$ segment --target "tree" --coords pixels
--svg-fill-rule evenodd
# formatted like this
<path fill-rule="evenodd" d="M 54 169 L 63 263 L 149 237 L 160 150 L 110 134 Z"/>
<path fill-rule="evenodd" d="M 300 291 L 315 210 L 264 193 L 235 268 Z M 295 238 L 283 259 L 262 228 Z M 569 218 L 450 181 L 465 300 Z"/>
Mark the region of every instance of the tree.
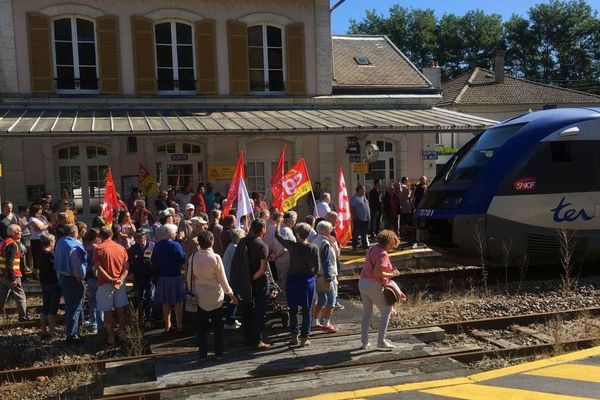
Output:
<path fill-rule="evenodd" d="M 461 26 L 462 22 L 461 18 L 453 14 L 445 14 L 439 22 L 437 29 L 437 46 L 436 57 L 438 61 L 443 68 L 442 72 L 444 79 L 450 79 L 464 72 L 462 62 L 464 55 L 464 40 L 462 28 Z"/>
<path fill-rule="evenodd" d="M 529 20 L 514 14 L 504 25 L 506 48 L 506 66 L 510 74 L 527 79 L 539 79 L 540 76 L 537 68 L 540 62 L 540 57 L 538 45 L 535 34 L 532 30 Z"/>
<path fill-rule="evenodd" d="M 464 40 L 463 55 L 463 59 L 467 70 L 469 70 L 478 66 L 491 69 L 493 57 L 496 51 L 503 47 L 502 17 L 497 14 L 486 15 L 483 11 L 479 10 L 467 12 L 461 19 L 462 35 Z"/>

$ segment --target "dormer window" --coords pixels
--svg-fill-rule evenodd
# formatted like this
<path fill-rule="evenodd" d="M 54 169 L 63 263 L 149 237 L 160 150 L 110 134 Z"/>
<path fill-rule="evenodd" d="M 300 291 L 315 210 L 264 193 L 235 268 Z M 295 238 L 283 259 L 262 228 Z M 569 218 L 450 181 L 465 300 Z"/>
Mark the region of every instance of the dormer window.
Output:
<path fill-rule="evenodd" d="M 285 78 L 283 36 L 283 32 L 281 28 L 269 25 L 256 25 L 248 28 L 248 50 L 250 74 L 250 92 L 268 92 L 283 93 L 285 90 Z"/>

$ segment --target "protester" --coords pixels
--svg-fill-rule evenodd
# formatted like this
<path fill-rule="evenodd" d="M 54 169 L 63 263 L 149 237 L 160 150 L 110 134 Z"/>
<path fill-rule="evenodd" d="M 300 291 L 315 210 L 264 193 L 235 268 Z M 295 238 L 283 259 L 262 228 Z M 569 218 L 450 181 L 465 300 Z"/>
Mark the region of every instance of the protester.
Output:
<path fill-rule="evenodd" d="M 399 185 L 394 184 L 390 182 L 382 199 L 382 203 L 383 225 L 384 229 L 387 229 L 397 231 L 398 227 L 398 216 L 400 213 L 400 205 L 398 196 L 396 194 L 396 185 L 399 191 Z"/>
<path fill-rule="evenodd" d="M 215 207 L 215 196 L 213 184 L 209 181 L 206 186 L 206 190 L 204 194 L 204 198 L 206 207 L 206 212 L 208 212 L 212 211 Z"/>
<path fill-rule="evenodd" d="M 319 258 L 317 246 L 308 242 L 308 238 L 311 228 L 307 223 L 299 223 L 294 227 L 295 240 L 287 240 L 279 233 L 282 220 L 280 216 L 275 233 L 275 238 L 287 249 L 291 261 L 286 283 L 286 296 L 288 305 L 290 309 L 290 331 L 292 336 L 289 344 L 305 346 L 310 345 L 309 339 L 311 316 L 311 309 L 315 287 L 315 276 L 319 270 Z M 300 310 L 302 314 L 302 324 L 300 330 L 298 326 L 298 314 Z"/>
<path fill-rule="evenodd" d="M 42 310 L 40 314 L 40 319 L 41 331 L 40 335 L 42 339 L 50 339 L 55 332 L 56 319 L 61 297 L 61 289 L 59 285 L 54 265 L 54 255 L 55 237 L 49 233 L 45 232 L 40 235 L 40 240 L 42 247 L 42 252 L 40 259 L 39 279 L 42 292 Z"/>
<path fill-rule="evenodd" d="M 167 202 L 167 198 L 168 194 L 166 190 L 161 190 L 158 194 L 156 199 L 155 200 L 155 206 L 157 211 L 159 212 L 164 210 L 168 207 Z"/>
<path fill-rule="evenodd" d="M 1 242 L 0 247 L 0 313 L 4 315 L 5 309 L 5 304 L 11 294 L 15 299 L 18 312 L 19 321 L 28 321 L 27 311 L 26 296 L 22 286 L 22 273 L 20 269 L 21 255 L 20 247 L 18 243 L 21 238 L 22 231 L 19 225 L 15 224 L 10 224 L 7 229 L 7 233 L 8 237 Z"/>
<path fill-rule="evenodd" d="M 0 239 L 4 240 L 8 237 L 7 230 L 8 226 L 15 224 L 19 225 L 19 220 L 17 215 L 13 211 L 13 205 L 11 201 L 6 201 L 2 203 L 2 214 L 0 214 Z"/>
<path fill-rule="evenodd" d="M 412 224 L 412 213 L 411 194 L 410 190 L 408 186 L 408 177 L 401 177 L 400 194 L 400 198 L 401 216 L 400 220 L 401 226 L 407 226 Z"/>
<path fill-rule="evenodd" d="M 375 179 L 373 188 L 369 191 L 368 196 L 368 200 L 371 218 L 370 222 L 369 233 L 372 238 L 375 238 L 379 231 L 381 227 L 382 205 L 382 197 L 380 192 L 381 188 L 381 183 L 379 179 Z"/>
<path fill-rule="evenodd" d="M 330 323 L 337 296 L 337 278 L 338 272 L 337 265 L 337 261 L 339 257 L 339 251 L 336 240 L 331 234 L 333 227 L 328 221 L 321 221 L 317 226 L 318 236 L 313 243 L 318 249 L 318 259 L 320 267 L 318 280 L 319 278 L 323 283 L 323 287 L 318 288 L 318 301 L 313 313 L 313 318 L 312 325 L 315 329 L 319 329 L 328 332 L 336 332 L 336 327 Z"/>
<path fill-rule="evenodd" d="M 330 205 L 331 201 L 331 196 L 328 192 L 323 192 L 320 199 L 316 202 L 315 211 L 317 217 L 320 218 L 324 218 L 327 213 L 331 211 Z"/>
<path fill-rule="evenodd" d="M 59 213 L 63 205 L 61 204 L 66 202 L 69 207 L 71 210 L 75 210 L 75 205 L 74 201 L 70 198 L 70 194 L 68 189 L 63 189 L 62 188 L 60 197 L 61 196 L 53 205 L 53 210 Z M 49 204 L 52 204 L 51 199 L 52 201 L 52 195 L 50 194 L 46 194 L 46 196 L 50 196 L 49 198 L 47 197 Z"/>
<path fill-rule="evenodd" d="M 31 247 L 33 259 L 33 265 L 34 269 L 39 269 L 39 258 L 41 254 L 40 234 L 45 231 L 46 231 L 51 227 L 46 218 L 42 215 L 43 211 L 43 207 L 38 204 L 31 206 L 29 222 L 31 230 Z"/>
<path fill-rule="evenodd" d="M 221 211 L 217 209 L 213 209 L 211 212 L 210 223 L 209 221 L 208 229 L 213 235 L 214 239 L 213 248 L 214 252 L 222 256 L 224 254 L 225 248 L 223 248 L 221 239 L 221 235 L 223 231 L 223 226 L 219 222 L 221 218 Z"/>
<path fill-rule="evenodd" d="M 204 198 L 205 189 L 203 183 L 200 183 L 197 188 L 196 192 L 192 198 L 191 202 L 195 207 L 199 214 L 200 213 L 206 213 L 207 211 L 206 204 Z"/>
<path fill-rule="evenodd" d="M 192 230 L 188 238 L 181 242 L 181 244 L 185 254 L 186 260 L 195 252 L 200 248 L 197 241 L 197 236 L 200 232 L 208 230 L 208 222 L 201 217 L 195 217 L 191 219 L 191 224 Z"/>
<path fill-rule="evenodd" d="M 285 291 L 287 276 L 290 268 L 291 258 L 288 249 L 284 246 L 283 252 L 279 251 L 276 253 L 281 255 L 276 260 L 277 278 L 277 284 Z M 293 241 L 297 240 L 292 229 L 296 225 L 297 219 L 297 213 L 293 211 L 289 211 L 283 214 L 283 224 L 278 224 L 279 233 L 283 239 Z M 274 234 L 276 239 L 277 230 Z M 277 242 L 281 245 L 280 241 Z"/>
<path fill-rule="evenodd" d="M 428 188 L 428 180 L 426 176 L 421 176 L 420 180 L 415 189 L 413 199 L 413 204 L 414 208 L 419 208 L 422 199 Z"/>
<path fill-rule="evenodd" d="M 367 253 L 363 269 L 362 269 L 358 284 L 363 306 L 363 314 L 361 324 L 361 341 L 363 350 L 369 347 L 368 333 L 370 326 L 370 321 L 373 310 L 373 305 L 377 306 L 380 314 L 377 347 L 381 349 L 392 349 L 396 346 L 385 338 L 386 332 L 392 310 L 392 307 L 386 303 L 382 289 L 392 278 L 399 276 L 400 272 L 393 267 L 389 257 L 388 252 L 399 245 L 400 241 L 397 235 L 392 230 L 382 230 L 377 237 L 378 244 L 372 247 Z"/>
<path fill-rule="evenodd" d="M 365 189 L 363 185 L 358 185 L 356 189 L 356 194 L 352 196 L 349 203 L 352 220 L 352 249 L 355 250 L 358 244 L 358 236 L 361 236 L 361 246 L 364 250 L 368 248 L 368 234 L 370 218 L 371 218 L 368 200 L 366 198 L 365 193 Z"/>
<path fill-rule="evenodd" d="M 55 262 L 54 266 L 58 277 L 58 282 L 65 301 L 65 320 L 67 339 L 67 343 L 80 344 L 82 340 L 79 335 L 79 324 L 83 311 L 83 304 L 85 288 L 83 282 L 87 268 L 87 255 L 81 243 L 77 240 L 79 233 L 77 227 L 73 224 L 66 224 L 63 231 L 64 235 L 57 243 L 55 250 Z"/>
<path fill-rule="evenodd" d="M 97 272 L 92 263 L 93 256 L 96 246 L 101 243 L 100 233 L 99 229 L 91 228 L 85 235 L 83 239 L 83 246 L 87 254 L 88 266 L 85 279 L 86 285 L 86 294 L 88 301 L 88 321 L 83 324 L 84 327 L 90 330 L 90 333 L 94 335 L 98 333 L 98 330 L 103 329 L 104 325 L 104 321 L 103 312 L 98 309 L 97 298 L 98 283 L 97 276 Z"/>
<path fill-rule="evenodd" d="M 218 361 L 223 358 L 223 303 L 225 294 L 229 297 L 232 304 L 237 304 L 238 300 L 235 296 L 227 280 L 221 257 L 212 250 L 214 235 L 209 231 L 203 231 L 198 236 L 198 241 L 200 248 L 189 260 L 187 272 L 187 285 L 193 292 L 197 301 L 198 311 L 199 359 L 207 359 L 209 322 L 214 334 L 215 356 Z"/>
<path fill-rule="evenodd" d="M 192 199 L 194 195 L 192 187 L 192 182 L 193 181 L 189 180 L 182 190 L 177 193 L 176 194 L 176 201 L 182 210 L 183 209 L 185 208 L 187 204 L 191 204 Z"/>
<path fill-rule="evenodd" d="M 221 248 L 226 249 L 229 244 L 231 240 L 229 231 L 230 231 L 236 228 L 236 222 L 235 215 L 229 215 L 225 216 L 222 220 L 223 229 L 221 233 Z"/>
<path fill-rule="evenodd" d="M 318 235 L 316 231 L 315 230 L 316 222 L 316 218 L 312 215 L 307 215 L 304 222 L 308 224 L 309 225 L 311 229 L 309 233 L 308 240 L 309 243 L 312 243 Z M 319 219 L 323 221 L 323 218 Z"/>
<path fill-rule="evenodd" d="M 131 192 L 129 199 L 127 201 L 127 206 L 131 213 L 132 211 L 136 209 L 136 204 L 139 199 L 140 201 L 140 192 L 139 188 L 135 187 L 134 187 Z M 135 222 L 135 217 L 133 217 L 133 218 Z"/>
<path fill-rule="evenodd" d="M 31 250 L 31 232 L 28 219 L 29 211 L 28 206 L 18 206 L 18 224 L 22 230 L 22 236 L 20 241 L 22 245 L 25 249 L 24 267 L 29 267 L 33 266 L 33 258 Z M 25 272 L 23 267 L 21 268 L 22 272 Z"/>
<path fill-rule="evenodd" d="M 167 224 L 163 226 L 165 238 L 155 244 L 151 260 L 158 272 L 158 279 L 156 287 L 155 301 L 162 305 L 165 333 L 169 333 L 174 332 L 171 325 L 171 306 L 174 305 L 176 318 L 176 327 L 177 331 L 183 331 L 183 303 L 185 299 L 185 284 L 184 279 L 181 273 L 181 267 L 186 261 L 185 255 L 181 246 L 175 239 L 177 235 L 177 226 L 173 224 Z"/>
<path fill-rule="evenodd" d="M 129 279 L 133 279 L 133 290 L 141 322 L 150 323 L 152 315 L 152 307 L 154 302 L 155 288 L 154 284 L 156 272 L 152 263 L 151 258 L 154 247 L 154 243 L 148 240 L 147 231 L 142 229 L 135 233 L 135 244 L 128 249 L 128 257 L 130 265 L 129 272 Z"/>
<path fill-rule="evenodd" d="M 99 310 L 104 313 L 104 321 L 108 335 L 108 345 L 115 345 L 115 339 L 113 310 L 115 310 L 117 315 L 119 326 L 119 331 L 123 336 L 126 331 L 126 319 L 125 308 L 128 304 L 125 280 L 128 273 L 128 258 L 126 249 L 112 240 L 113 236 L 112 230 L 109 226 L 105 226 L 100 229 L 100 237 L 103 242 L 96 246 L 92 259 L 92 265 L 97 269 L 98 288 L 96 297 Z"/>
<path fill-rule="evenodd" d="M 222 259 L 226 276 L 229 283 L 231 277 L 231 268 L 234 255 L 239 242 L 246 235 L 244 230 L 238 228 L 230 231 L 231 241 L 224 253 L 224 255 Z M 226 311 L 224 329 L 229 330 L 233 330 L 237 329 L 242 325 L 235 318 L 237 310 L 237 305 L 229 301 Z"/>
<path fill-rule="evenodd" d="M 249 235 L 240 241 L 234 255 L 231 271 L 231 284 L 235 293 L 239 297 L 243 318 L 243 331 L 246 344 L 261 349 L 269 348 L 270 344 L 263 341 L 263 334 L 268 296 L 268 282 L 265 274 L 268 267 L 268 248 L 262 239 L 266 232 L 266 223 L 258 218 L 251 223 Z"/>

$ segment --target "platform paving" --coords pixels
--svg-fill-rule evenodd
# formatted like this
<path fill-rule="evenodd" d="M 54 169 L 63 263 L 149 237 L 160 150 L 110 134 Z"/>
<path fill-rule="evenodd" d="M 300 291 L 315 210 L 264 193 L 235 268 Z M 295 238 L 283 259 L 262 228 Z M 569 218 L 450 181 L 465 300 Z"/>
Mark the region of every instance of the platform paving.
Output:
<path fill-rule="evenodd" d="M 319 395 L 296 397 L 301 400 L 348 400 L 353 399 L 385 400 L 389 399 L 442 400 L 456 399 L 471 400 L 498 399 L 521 400 L 575 400 L 600 399 L 600 346 L 551 358 L 457 378 L 387 386 L 371 386 L 367 389 L 332 392 L 324 392 Z"/>

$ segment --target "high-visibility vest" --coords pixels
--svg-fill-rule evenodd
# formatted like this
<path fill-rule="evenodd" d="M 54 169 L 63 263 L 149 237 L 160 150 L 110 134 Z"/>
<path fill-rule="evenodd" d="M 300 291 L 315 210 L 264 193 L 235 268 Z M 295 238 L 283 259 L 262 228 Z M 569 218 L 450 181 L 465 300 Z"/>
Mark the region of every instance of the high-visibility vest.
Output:
<path fill-rule="evenodd" d="M 16 277 L 21 277 L 20 263 L 21 259 L 20 247 L 12 238 L 8 238 L 0 243 L 0 273 L 5 274 L 8 269 L 6 263 L 6 248 L 12 244 L 16 246 L 16 251 L 14 259 L 12 264 L 12 268 L 13 272 Z"/>

